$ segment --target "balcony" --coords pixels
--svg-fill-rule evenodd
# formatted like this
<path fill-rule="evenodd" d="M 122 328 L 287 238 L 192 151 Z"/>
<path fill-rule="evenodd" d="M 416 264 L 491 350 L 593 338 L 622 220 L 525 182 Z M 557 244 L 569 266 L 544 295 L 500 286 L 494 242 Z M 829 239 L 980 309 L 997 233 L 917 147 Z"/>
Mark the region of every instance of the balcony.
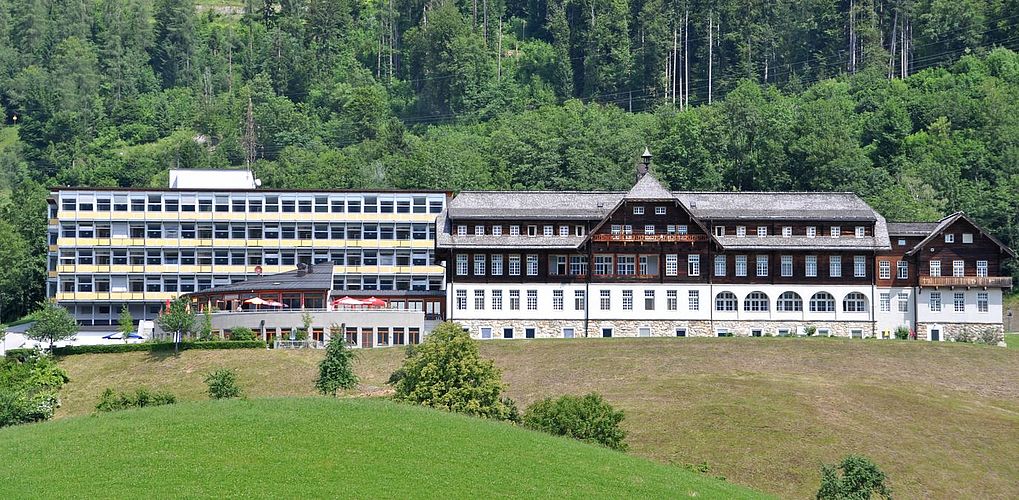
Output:
<path fill-rule="evenodd" d="M 595 234 L 592 239 L 597 242 L 692 242 L 707 241 L 707 235 L 673 234 Z"/>
<path fill-rule="evenodd" d="M 964 276 L 960 277 L 952 276 L 933 277 L 929 276 L 920 276 L 920 287 L 979 287 L 1002 288 L 1012 288 L 1012 277 L 994 277 Z"/>

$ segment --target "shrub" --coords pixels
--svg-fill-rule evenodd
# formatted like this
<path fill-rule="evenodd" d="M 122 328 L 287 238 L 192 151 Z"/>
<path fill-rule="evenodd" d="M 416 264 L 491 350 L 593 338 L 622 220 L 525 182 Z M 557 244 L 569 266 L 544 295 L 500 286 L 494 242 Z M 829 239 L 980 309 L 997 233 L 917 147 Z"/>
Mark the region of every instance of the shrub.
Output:
<path fill-rule="evenodd" d="M 199 341 L 209 341 L 213 340 L 212 315 L 211 308 L 206 308 L 202 315 L 198 329 L 197 335 Z"/>
<path fill-rule="evenodd" d="M 42 421 L 50 419 L 59 405 L 59 399 L 54 391 L 47 390 L 35 391 L 28 389 L 6 387 L 0 389 L 0 427 L 4 427 L 18 424 Z"/>
<path fill-rule="evenodd" d="M 347 347 L 345 338 L 340 335 L 330 337 L 325 356 L 319 365 L 319 375 L 315 383 L 316 389 L 324 395 L 330 395 L 335 396 L 339 389 L 350 389 L 356 386 L 359 378 L 353 372 L 352 363 L 356 356 L 355 352 Z M 338 327 L 332 331 L 339 332 Z"/>
<path fill-rule="evenodd" d="M 971 331 L 964 329 L 958 332 L 955 336 L 953 340 L 956 342 L 960 342 L 967 343 L 972 342 L 976 339 L 976 335 Z"/>
<path fill-rule="evenodd" d="M 152 406 L 159 406 L 173 404 L 177 402 L 176 396 L 168 392 L 152 392 L 143 387 L 138 389 L 133 393 L 117 393 L 108 387 L 101 395 L 100 400 L 96 407 L 96 411 L 101 412 L 107 412 L 118 411 L 131 408 L 138 408 Z"/>
<path fill-rule="evenodd" d="M 806 336 L 810 337 L 815 335 L 817 330 L 816 326 L 811 325 L 807 325 L 809 326 L 804 327 L 804 332 Z"/>
<path fill-rule="evenodd" d="M 58 366 L 50 357 L 40 355 L 37 350 L 30 350 L 19 356 L 0 360 L 0 427 L 50 419 L 60 403 L 56 393 L 69 380 L 65 371 Z"/>
<path fill-rule="evenodd" d="M 894 334 L 894 338 L 901 340 L 907 340 L 909 337 L 910 331 L 908 327 L 904 326 L 900 326 L 895 329 Z"/>
<path fill-rule="evenodd" d="M 887 477 L 869 458 L 859 455 L 847 455 L 839 465 L 822 465 L 821 482 L 816 498 L 822 500 L 868 499 L 876 495 L 880 498 L 891 499 L 891 490 L 885 483 Z"/>
<path fill-rule="evenodd" d="M 235 341 L 251 341 L 256 339 L 255 332 L 251 329 L 247 327 L 236 327 L 231 329 L 230 330 L 230 340 Z"/>
<path fill-rule="evenodd" d="M 205 378 L 205 382 L 208 386 L 207 391 L 210 397 L 214 399 L 223 399 L 240 397 L 242 393 L 237 384 L 235 371 L 228 369 L 220 369 L 210 374 Z"/>
<path fill-rule="evenodd" d="M 536 402 L 527 408 L 522 419 L 523 423 L 529 427 L 555 435 L 572 437 L 582 441 L 601 444 L 610 448 L 622 451 L 627 448 L 624 442 L 625 432 L 618 426 L 624 417 L 623 412 L 615 409 L 597 394 L 592 393 L 584 396 L 562 396 L 556 399 L 547 398 Z"/>
<path fill-rule="evenodd" d="M 511 411 L 501 398 L 503 387 L 499 371 L 490 360 L 481 360 L 477 345 L 459 325 L 448 321 L 436 327 L 425 342 L 415 348 L 412 355 L 404 360 L 398 375 L 394 373 L 395 399 L 450 411 L 491 418 L 506 419 Z"/>
<path fill-rule="evenodd" d="M 1003 340 L 1003 335 L 999 332 L 993 329 L 984 329 L 978 334 L 977 339 L 979 342 L 990 345 L 996 345 Z"/>

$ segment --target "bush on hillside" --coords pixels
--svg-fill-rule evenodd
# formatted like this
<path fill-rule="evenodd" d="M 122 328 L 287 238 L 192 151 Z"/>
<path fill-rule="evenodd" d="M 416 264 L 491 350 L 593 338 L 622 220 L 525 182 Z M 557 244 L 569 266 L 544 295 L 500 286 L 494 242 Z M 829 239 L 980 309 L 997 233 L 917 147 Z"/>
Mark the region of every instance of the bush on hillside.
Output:
<path fill-rule="evenodd" d="M 50 419 L 59 405 L 58 391 L 69 379 L 65 371 L 58 366 L 50 357 L 41 355 L 38 350 L 28 350 L 17 355 L 0 360 L 0 427 Z"/>
<path fill-rule="evenodd" d="M 847 455 L 839 465 L 830 465 L 826 464 L 822 466 L 820 486 L 816 496 L 817 500 L 849 500 L 858 499 L 863 500 L 875 497 L 885 499 L 891 499 L 891 490 L 885 483 L 887 479 L 886 475 L 869 458 L 859 455 Z"/>
<path fill-rule="evenodd" d="M 220 369 L 207 375 L 205 382 L 207 385 L 207 392 L 212 399 L 224 399 L 241 397 L 242 392 L 237 384 L 236 377 L 236 373 L 230 369 Z"/>
<path fill-rule="evenodd" d="M 100 401 L 96 407 L 96 411 L 101 412 L 109 412 L 118 411 L 131 408 L 138 408 L 152 406 L 159 406 L 177 403 L 176 396 L 168 392 L 152 392 L 145 388 L 139 388 L 133 393 L 116 393 L 112 389 L 108 388 L 102 393 Z"/>
<path fill-rule="evenodd" d="M 246 327 L 237 327 L 230 329 L 230 340 L 235 341 L 252 341 L 256 339 L 256 335 L 254 331 L 250 328 Z"/>
<path fill-rule="evenodd" d="M 910 331 L 908 327 L 904 326 L 900 326 L 895 329 L 894 334 L 894 338 L 901 340 L 907 340 L 909 337 Z"/>
<path fill-rule="evenodd" d="M 316 388 L 321 394 L 335 396 L 340 389 L 350 389 L 356 387 L 359 378 L 354 374 L 352 364 L 356 356 L 355 352 L 347 347 L 345 338 L 339 334 L 331 337 L 328 343 L 325 356 L 319 365 L 319 375 L 315 383 Z M 341 332 L 338 326 L 334 326 L 330 331 Z"/>
<path fill-rule="evenodd" d="M 809 337 L 814 336 L 816 333 L 817 329 L 816 327 L 812 325 L 807 325 L 809 326 L 804 327 L 804 334 Z"/>
<path fill-rule="evenodd" d="M 507 419 L 512 412 L 501 396 L 504 389 L 499 371 L 490 360 L 484 360 L 480 358 L 477 344 L 457 323 L 445 322 L 436 327 L 424 343 L 418 345 L 391 379 L 396 379 L 394 399 L 450 411 L 497 419 Z"/>
<path fill-rule="evenodd" d="M 624 412 L 615 409 L 598 394 L 592 393 L 584 396 L 562 396 L 556 399 L 548 398 L 535 402 L 525 410 L 522 421 L 526 426 L 555 435 L 571 437 L 586 442 L 601 444 L 610 448 L 622 451 L 626 449 L 624 441 L 626 433 L 619 426 L 624 417 Z"/>

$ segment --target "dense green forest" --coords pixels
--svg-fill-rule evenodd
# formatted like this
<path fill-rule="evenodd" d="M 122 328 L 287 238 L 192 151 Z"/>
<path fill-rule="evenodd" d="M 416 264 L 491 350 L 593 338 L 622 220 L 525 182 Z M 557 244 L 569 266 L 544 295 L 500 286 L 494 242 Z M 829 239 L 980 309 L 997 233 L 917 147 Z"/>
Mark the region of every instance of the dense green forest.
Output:
<path fill-rule="evenodd" d="M 196 5 L 192 0 L 0 0 L 0 264 L 0 322 L 22 316 L 44 297 L 46 185 L 162 186 L 167 168 L 251 166 L 267 187 L 596 189 L 629 187 L 633 161 L 646 144 L 655 154 L 654 172 L 675 189 L 734 190 L 852 190 L 893 220 L 930 219 L 965 209 L 1007 242 L 1019 246 L 1019 54 L 1019 0 L 398 0 L 214 0 Z"/>

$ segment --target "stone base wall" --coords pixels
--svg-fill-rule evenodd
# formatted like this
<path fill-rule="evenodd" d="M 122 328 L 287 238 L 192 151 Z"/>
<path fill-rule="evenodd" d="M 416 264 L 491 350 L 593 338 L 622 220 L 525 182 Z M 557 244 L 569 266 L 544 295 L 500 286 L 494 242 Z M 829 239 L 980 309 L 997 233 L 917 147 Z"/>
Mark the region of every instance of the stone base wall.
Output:
<path fill-rule="evenodd" d="M 941 334 L 941 340 L 948 341 L 954 341 L 964 338 L 971 342 L 979 341 L 990 332 L 989 335 L 993 336 L 992 344 L 996 344 L 1004 341 L 1004 328 L 1002 323 L 919 323 L 917 329 L 917 339 L 928 340 L 931 328 L 935 326 L 940 328 Z"/>
<path fill-rule="evenodd" d="M 795 321 L 726 321 L 684 320 L 652 321 L 618 320 L 612 321 L 603 320 L 589 321 L 586 336 L 583 320 L 456 320 L 455 322 L 467 328 L 472 338 L 479 339 L 483 338 L 481 328 L 492 328 L 491 338 L 496 339 L 504 338 L 504 328 L 513 328 L 513 338 L 525 338 L 526 328 L 535 328 L 534 338 L 563 338 L 563 328 L 573 328 L 575 338 L 598 338 L 603 336 L 603 328 L 612 328 L 612 337 L 639 337 L 641 328 L 647 327 L 651 337 L 675 337 L 678 329 L 684 329 L 687 337 L 716 337 L 719 330 L 723 329 L 735 336 L 751 336 L 754 330 L 761 330 L 761 336 L 778 336 L 782 329 L 790 334 L 803 335 L 807 326 L 813 326 L 818 329 L 828 329 L 830 336 L 851 337 L 854 330 L 858 330 L 861 337 L 870 337 L 876 334 L 874 325 L 870 322 L 829 322 L 823 323 Z"/>

